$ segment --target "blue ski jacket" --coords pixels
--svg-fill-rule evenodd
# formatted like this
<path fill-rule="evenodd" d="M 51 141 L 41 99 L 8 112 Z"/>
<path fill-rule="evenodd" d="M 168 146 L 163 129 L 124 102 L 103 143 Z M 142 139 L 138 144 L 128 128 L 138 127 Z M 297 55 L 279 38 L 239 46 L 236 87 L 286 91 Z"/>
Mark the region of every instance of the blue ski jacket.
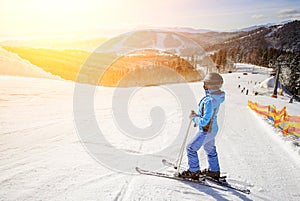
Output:
<path fill-rule="evenodd" d="M 218 113 L 220 104 L 225 101 L 225 92 L 224 92 L 220 90 L 205 90 L 206 95 L 202 98 L 199 104 L 198 114 L 197 116 L 192 118 L 193 122 L 198 125 L 200 131 L 204 131 L 202 126 L 206 126 L 210 121 L 212 119 L 211 125 L 211 129 L 209 132 L 213 133 L 217 133 L 218 131 L 217 115 Z"/>

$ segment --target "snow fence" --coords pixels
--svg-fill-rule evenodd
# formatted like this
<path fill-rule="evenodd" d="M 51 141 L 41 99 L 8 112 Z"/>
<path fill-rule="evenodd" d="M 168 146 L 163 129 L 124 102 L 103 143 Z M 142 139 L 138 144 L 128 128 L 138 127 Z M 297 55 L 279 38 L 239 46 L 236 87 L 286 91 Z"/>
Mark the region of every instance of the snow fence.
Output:
<path fill-rule="evenodd" d="M 300 116 L 293 116 L 289 115 L 286 111 L 286 106 L 279 110 L 278 111 L 274 105 L 270 106 L 270 105 L 265 106 L 255 102 L 253 102 L 249 100 L 248 103 L 249 108 L 256 112 L 258 114 L 270 120 L 275 127 L 280 128 L 283 134 L 286 135 L 292 134 L 298 137 L 300 137 Z"/>

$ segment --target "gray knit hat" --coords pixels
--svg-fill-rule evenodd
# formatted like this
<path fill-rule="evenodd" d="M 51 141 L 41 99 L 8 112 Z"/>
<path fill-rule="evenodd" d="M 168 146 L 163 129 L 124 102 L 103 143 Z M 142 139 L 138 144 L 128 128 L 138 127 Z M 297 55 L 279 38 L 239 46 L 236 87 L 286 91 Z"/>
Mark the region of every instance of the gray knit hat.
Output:
<path fill-rule="evenodd" d="M 216 90 L 221 88 L 223 83 L 223 79 L 221 75 L 218 73 L 208 73 L 205 77 L 203 81 L 204 81 L 205 85 L 209 88 L 207 89 Z"/>

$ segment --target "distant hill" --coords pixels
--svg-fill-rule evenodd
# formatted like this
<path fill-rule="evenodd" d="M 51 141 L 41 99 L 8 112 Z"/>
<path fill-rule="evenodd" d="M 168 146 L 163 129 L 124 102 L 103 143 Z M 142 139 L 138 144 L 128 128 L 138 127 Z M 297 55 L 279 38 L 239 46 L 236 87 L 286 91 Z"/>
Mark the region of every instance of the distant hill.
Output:
<path fill-rule="evenodd" d="M 246 32 L 237 32 L 240 34 L 235 37 L 233 37 L 226 41 L 212 45 L 209 49 L 220 49 L 225 46 L 228 48 L 235 48 L 246 49 L 261 48 L 265 48 L 269 49 L 272 48 L 289 52 L 295 52 L 300 51 L 300 21 L 294 21 L 283 25 L 276 25 L 268 27 L 262 27 Z"/>
<path fill-rule="evenodd" d="M 38 39 L 22 40 L 8 40 L 0 42 L 0 46 L 4 46 L 23 47 L 27 47 L 44 48 L 61 50 L 70 49 L 77 50 L 92 51 L 96 48 L 101 44 L 105 42 L 105 41 L 109 39 L 107 37 L 85 38 L 80 39 L 72 38 L 63 38 L 56 37 L 52 38 L 42 38 Z"/>
<path fill-rule="evenodd" d="M 265 37 L 268 42 L 269 42 L 269 46 L 274 48 L 277 49 L 291 52 L 295 52 L 300 51 L 300 21 L 293 21 L 295 22 L 288 23 L 283 26 L 274 26 L 273 30 Z"/>
<path fill-rule="evenodd" d="M 32 64 L 26 60 L 21 58 L 21 57 L 14 53 L 8 51 L 0 47 L 0 75 L 17 76 L 29 77 L 42 78 L 57 79 L 61 79 L 61 78 L 46 71 L 45 71 L 37 66 Z"/>
<path fill-rule="evenodd" d="M 261 66 L 275 68 L 282 67 L 281 81 L 290 91 L 296 94 L 300 94 L 300 82 L 299 78 L 300 71 L 299 67 L 300 57 L 300 21 L 296 21 L 290 22 L 283 25 L 276 25 L 268 27 L 263 27 L 247 32 L 239 32 L 239 34 L 225 41 L 208 46 L 205 50 L 213 52 L 212 58 L 220 72 L 226 72 L 231 64 L 239 62 L 245 63 L 249 63 Z"/>

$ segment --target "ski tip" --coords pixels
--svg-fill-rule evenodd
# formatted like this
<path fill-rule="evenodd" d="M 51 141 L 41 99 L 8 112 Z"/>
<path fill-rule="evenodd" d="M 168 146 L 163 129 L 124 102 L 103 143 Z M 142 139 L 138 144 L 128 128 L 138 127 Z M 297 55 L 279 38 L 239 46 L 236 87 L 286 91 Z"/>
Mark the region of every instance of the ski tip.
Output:
<path fill-rule="evenodd" d="M 252 192 L 248 189 L 244 191 L 246 194 L 250 194 Z"/>

